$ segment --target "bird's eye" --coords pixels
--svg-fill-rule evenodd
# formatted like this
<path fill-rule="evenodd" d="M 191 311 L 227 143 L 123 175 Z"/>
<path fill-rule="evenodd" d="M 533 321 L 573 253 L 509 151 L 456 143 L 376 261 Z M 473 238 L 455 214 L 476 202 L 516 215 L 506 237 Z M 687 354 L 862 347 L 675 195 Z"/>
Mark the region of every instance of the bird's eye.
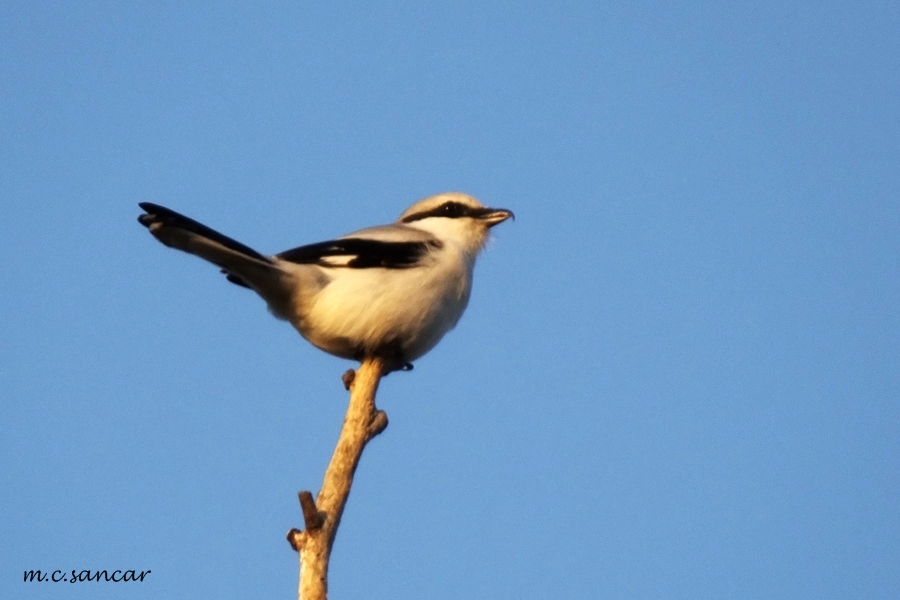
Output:
<path fill-rule="evenodd" d="M 466 212 L 466 208 L 464 205 L 454 202 L 447 202 L 441 206 L 440 211 L 443 216 L 454 218 L 465 216 Z"/>

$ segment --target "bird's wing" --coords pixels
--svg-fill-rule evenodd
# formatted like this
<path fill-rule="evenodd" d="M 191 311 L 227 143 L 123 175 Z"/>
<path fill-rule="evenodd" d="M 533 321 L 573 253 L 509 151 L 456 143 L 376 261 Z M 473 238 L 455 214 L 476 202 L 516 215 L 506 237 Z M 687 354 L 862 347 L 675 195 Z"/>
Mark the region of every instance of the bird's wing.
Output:
<path fill-rule="evenodd" d="M 401 269 L 419 266 L 430 249 L 440 248 L 442 244 L 439 240 L 426 233 L 402 226 L 391 225 L 366 229 L 335 240 L 306 245 L 280 253 L 275 257 L 286 261 L 301 264 L 314 264 L 327 267 L 364 268 L 380 268 Z"/>

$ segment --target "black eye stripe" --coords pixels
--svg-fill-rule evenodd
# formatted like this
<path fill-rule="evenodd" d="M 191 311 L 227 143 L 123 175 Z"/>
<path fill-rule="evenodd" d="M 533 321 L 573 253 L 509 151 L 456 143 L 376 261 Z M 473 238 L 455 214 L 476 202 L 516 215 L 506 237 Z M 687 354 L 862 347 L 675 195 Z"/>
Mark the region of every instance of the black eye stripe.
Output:
<path fill-rule="evenodd" d="M 456 202 L 447 202 L 439 207 L 440 212 L 445 216 L 452 217 L 458 217 L 468 215 L 468 207 Z"/>
<path fill-rule="evenodd" d="M 472 216 L 472 209 L 468 206 L 458 202 L 448 201 L 432 209 L 409 215 L 400 221 L 406 223 L 434 216 L 450 218 L 459 218 L 468 216 Z"/>

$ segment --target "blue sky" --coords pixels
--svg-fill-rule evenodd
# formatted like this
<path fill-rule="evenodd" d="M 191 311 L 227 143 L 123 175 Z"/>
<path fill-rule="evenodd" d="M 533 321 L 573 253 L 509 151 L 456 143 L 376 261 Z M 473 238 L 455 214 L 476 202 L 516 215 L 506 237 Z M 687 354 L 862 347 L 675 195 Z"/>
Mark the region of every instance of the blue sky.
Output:
<path fill-rule="evenodd" d="M 167 204 L 267 254 L 395 219 L 412 201 L 440 191 L 460 190 L 516 212 L 517 221 L 503 224 L 478 264 L 471 303 L 459 326 L 411 372 L 388 376 L 378 397 L 391 422 L 363 457 L 331 561 L 332 598 L 895 598 L 900 596 L 900 318 L 900 12 L 889 2 L 627 3 L 355 3 L 325 7 L 294 3 L 4 3 L 0 9 L 0 250 L 6 258 L 0 295 L 0 449 L 1 596 L 8 598 L 294 597 L 298 566 L 283 534 L 302 522 L 295 492 L 319 487 L 347 402 L 338 376 L 352 364 L 320 353 L 270 314 L 252 292 L 230 285 L 207 263 L 160 246 L 136 222 L 140 200 Z M 142 584 L 24 584 L 24 569 L 152 569 Z"/>

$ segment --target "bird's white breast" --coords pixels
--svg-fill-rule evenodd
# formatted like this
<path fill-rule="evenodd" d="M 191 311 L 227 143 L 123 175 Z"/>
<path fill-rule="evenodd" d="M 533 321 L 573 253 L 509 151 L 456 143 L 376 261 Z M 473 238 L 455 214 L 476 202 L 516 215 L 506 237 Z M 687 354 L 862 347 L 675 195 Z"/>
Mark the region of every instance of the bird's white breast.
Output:
<path fill-rule="evenodd" d="M 313 265 L 303 265 L 304 278 L 309 278 L 309 269 L 325 271 L 330 280 L 316 292 L 296 299 L 295 317 L 291 321 L 304 337 L 320 349 L 345 358 L 356 358 L 359 352 L 391 350 L 383 347 L 386 341 L 400 344 L 404 361 L 413 361 L 434 347 L 447 331 L 455 326 L 467 305 L 470 293 L 474 258 L 456 243 L 449 242 L 424 259 L 421 266 L 402 269 L 371 268 L 357 269 L 344 267 L 324 269 Z"/>

